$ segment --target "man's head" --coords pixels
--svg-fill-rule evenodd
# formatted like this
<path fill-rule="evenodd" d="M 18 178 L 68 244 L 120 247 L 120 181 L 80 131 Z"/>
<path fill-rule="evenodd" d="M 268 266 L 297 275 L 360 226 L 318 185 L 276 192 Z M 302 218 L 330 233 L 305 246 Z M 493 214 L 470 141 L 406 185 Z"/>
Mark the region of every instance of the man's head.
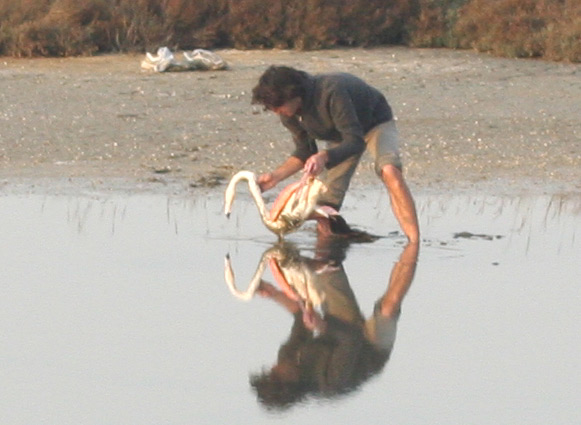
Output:
<path fill-rule="evenodd" d="M 300 71 L 290 67 L 282 66 L 270 66 L 261 76 L 258 83 L 253 89 L 252 104 L 261 104 L 266 108 L 273 111 L 278 114 L 288 116 L 294 115 L 301 106 L 302 100 L 305 96 L 308 77 L 304 71 Z"/>

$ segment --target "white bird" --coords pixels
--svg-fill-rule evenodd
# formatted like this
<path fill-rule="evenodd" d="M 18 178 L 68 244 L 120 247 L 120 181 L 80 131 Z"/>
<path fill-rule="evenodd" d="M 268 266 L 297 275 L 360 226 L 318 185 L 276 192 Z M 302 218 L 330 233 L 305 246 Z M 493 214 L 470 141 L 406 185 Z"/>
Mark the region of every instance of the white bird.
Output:
<path fill-rule="evenodd" d="M 316 275 L 325 273 L 314 268 L 310 262 L 293 249 L 289 249 L 282 245 L 277 245 L 265 251 L 246 290 L 238 289 L 230 257 L 226 254 L 224 265 L 224 275 L 225 281 L 232 295 L 246 302 L 253 298 L 263 281 L 262 277 L 268 265 L 275 280 L 283 292 L 291 299 L 300 303 L 313 305 L 321 307 L 327 297 L 317 283 Z"/>
<path fill-rule="evenodd" d="M 318 179 L 305 175 L 302 180 L 286 187 L 276 198 L 270 211 L 267 210 L 255 173 L 248 171 L 240 171 L 234 175 L 229 183 L 225 192 L 225 205 L 224 212 L 229 218 L 236 193 L 236 186 L 241 180 L 246 180 L 251 194 L 256 204 L 262 220 L 266 227 L 282 239 L 285 234 L 297 230 L 307 219 L 328 218 L 334 215 L 338 215 L 337 211 L 330 207 L 317 205 L 318 197 L 327 190 L 326 186 Z"/>
<path fill-rule="evenodd" d="M 304 323 L 315 332 L 320 332 L 327 296 L 324 289 L 321 285 L 317 275 L 324 273 L 315 267 L 313 262 L 302 256 L 293 249 L 288 249 L 283 245 L 278 245 L 269 249 L 263 254 L 255 273 L 246 290 L 243 291 L 237 288 L 229 254 L 226 257 L 224 275 L 226 283 L 232 295 L 244 301 L 250 301 L 264 282 L 262 278 L 267 264 L 278 286 L 288 299 L 294 301 L 302 312 Z"/>

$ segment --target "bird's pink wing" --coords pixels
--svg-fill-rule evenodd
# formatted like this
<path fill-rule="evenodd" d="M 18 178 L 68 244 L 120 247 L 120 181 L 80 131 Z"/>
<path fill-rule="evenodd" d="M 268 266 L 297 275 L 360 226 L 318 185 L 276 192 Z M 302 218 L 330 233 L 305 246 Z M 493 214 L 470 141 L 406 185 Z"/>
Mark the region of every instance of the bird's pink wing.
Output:
<path fill-rule="evenodd" d="M 280 193 L 275 200 L 271 208 L 270 213 L 270 219 L 273 221 L 277 220 L 281 213 L 284 209 L 292 196 L 295 192 L 299 190 L 303 183 L 299 181 L 300 182 L 293 183 L 285 187 Z"/>
<path fill-rule="evenodd" d="M 275 259 L 270 259 L 269 264 L 272 274 L 275 280 L 283 292 L 289 298 L 298 302 L 299 298 L 296 293 L 291 286 L 287 281 L 282 272 L 278 263 Z"/>

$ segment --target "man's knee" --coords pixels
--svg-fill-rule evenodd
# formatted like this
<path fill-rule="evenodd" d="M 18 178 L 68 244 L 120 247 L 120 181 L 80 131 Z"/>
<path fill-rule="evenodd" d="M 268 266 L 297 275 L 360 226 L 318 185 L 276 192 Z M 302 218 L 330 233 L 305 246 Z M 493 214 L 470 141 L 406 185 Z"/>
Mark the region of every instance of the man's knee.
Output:
<path fill-rule="evenodd" d="M 398 166 L 391 164 L 385 164 L 381 169 L 381 176 L 383 181 L 388 187 L 392 187 L 395 185 L 401 185 L 403 182 L 403 175 L 401 170 Z"/>

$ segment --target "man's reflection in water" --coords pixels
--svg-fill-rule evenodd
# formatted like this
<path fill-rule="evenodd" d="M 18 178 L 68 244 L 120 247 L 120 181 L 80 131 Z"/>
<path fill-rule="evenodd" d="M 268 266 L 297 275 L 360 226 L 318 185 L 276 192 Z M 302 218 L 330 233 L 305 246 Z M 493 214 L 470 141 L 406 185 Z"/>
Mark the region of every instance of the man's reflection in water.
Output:
<path fill-rule="evenodd" d="M 279 349 L 277 363 L 269 369 L 250 377 L 250 382 L 262 404 L 270 409 L 286 409 L 311 396 L 329 398 L 351 392 L 382 370 L 390 356 L 395 338 L 401 303 L 412 282 L 416 267 L 419 248 L 417 244 L 410 244 L 406 246 L 392 270 L 387 289 L 376 303 L 373 314 L 367 320 L 361 312 L 342 265 L 348 246 L 345 242 L 334 240 L 319 241 L 314 258 L 302 257 L 295 248 L 286 244 L 281 246 L 270 265 L 280 289 L 262 280 L 257 292 L 281 305 L 295 317 L 289 338 Z"/>

